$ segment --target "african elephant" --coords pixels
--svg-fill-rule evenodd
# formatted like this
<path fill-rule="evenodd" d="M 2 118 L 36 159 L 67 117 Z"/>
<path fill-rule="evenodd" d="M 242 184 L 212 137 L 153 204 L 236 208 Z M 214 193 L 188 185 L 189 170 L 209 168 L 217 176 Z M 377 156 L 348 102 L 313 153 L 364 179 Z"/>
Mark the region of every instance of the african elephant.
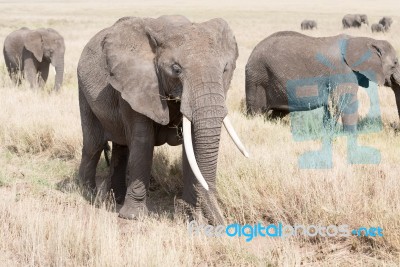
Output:
<path fill-rule="evenodd" d="M 285 115 L 292 111 L 304 111 L 324 107 L 325 113 L 324 118 L 329 118 L 328 102 L 330 93 L 333 89 L 339 91 L 345 91 L 353 97 L 347 107 L 343 106 L 343 110 L 354 108 L 355 112 L 342 112 L 341 117 L 345 130 L 352 132 L 356 131 L 358 117 L 357 108 L 357 92 L 359 85 L 368 89 L 370 81 L 378 84 L 392 87 L 395 94 L 397 107 L 400 116 L 400 68 L 395 50 L 389 42 L 363 37 L 354 37 L 343 34 L 331 37 L 314 38 L 295 32 L 279 32 L 268 37 L 258 44 L 253 51 L 246 65 L 246 99 L 247 109 L 249 114 L 272 112 L 272 115 Z M 292 84 L 298 84 L 298 88 L 290 89 Z M 309 80 L 319 85 L 308 84 Z M 335 106 L 340 106 L 339 101 Z"/>
<path fill-rule="evenodd" d="M 216 180 L 217 161 L 221 128 L 223 124 L 243 154 L 248 155 L 233 129 L 227 116 L 226 97 L 238 55 L 238 50 L 234 35 L 226 22 L 222 19 L 214 19 L 201 23 L 191 23 L 186 18 L 179 16 L 163 16 L 158 19 L 127 17 L 121 19 L 112 26 L 101 31 L 92 38 L 83 50 L 78 66 L 79 99 L 83 137 L 82 159 L 79 170 L 80 183 L 93 191 L 96 187 L 95 177 L 96 167 L 105 142 L 112 141 L 111 172 L 111 186 L 117 200 L 124 203 L 118 215 L 123 218 L 132 219 L 147 212 L 146 202 L 154 148 L 166 143 L 173 146 L 184 143 L 182 156 L 184 187 L 181 201 L 186 209 L 202 215 L 212 224 L 222 223 L 224 219 L 217 201 Z"/>
<path fill-rule="evenodd" d="M 379 23 L 375 23 L 371 25 L 371 28 L 372 32 L 384 32 L 385 30 L 382 24 Z"/>
<path fill-rule="evenodd" d="M 361 22 L 367 25 L 369 25 L 369 23 L 368 18 L 366 14 L 359 14 L 361 18 Z"/>
<path fill-rule="evenodd" d="M 25 27 L 22 28 L 11 33 L 5 38 L 3 52 L 6 64 L 10 77 L 16 84 L 20 84 L 22 76 L 27 78 L 31 86 L 31 87 L 42 86 L 46 83 L 48 76 L 50 63 L 55 67 L 56 73 L 54 88 L 57 91 L 61 86 L 63 81 L 64 69 L 64 60 L 65 46 L 63 37 L 56 31 L 50 28 L 46 29 L 42 28 L 35 30 L 31 30 Z"/>
<path fill-rule="evenodd" d="M 369 24 L 367 16 L 368 15 L 362 14 L 348 14 L 343 17 L 342 22 L 343 28 L 345 29 L 353 27 L 356 28 L 360 28 L 362 24 L 370 25 Z"/>
<path fill-rule="evenodd" d="M 383 17 L 383 18 L 379 20 L 379 24 L 383 25 L 384 31 L 389 31 L 392 23 L 393 23 L 393 21 L 391 17 L 388 17 L 387 16 Z"/>
<path fill-rule="evenodd" d="M 304 30 L 311 30 L 315 28 L 316 30 L 317 28 L 317 22 L 313 20 L 305 20 L 303 21 L 302 21 L 301 25 L 301 29 Z"/>

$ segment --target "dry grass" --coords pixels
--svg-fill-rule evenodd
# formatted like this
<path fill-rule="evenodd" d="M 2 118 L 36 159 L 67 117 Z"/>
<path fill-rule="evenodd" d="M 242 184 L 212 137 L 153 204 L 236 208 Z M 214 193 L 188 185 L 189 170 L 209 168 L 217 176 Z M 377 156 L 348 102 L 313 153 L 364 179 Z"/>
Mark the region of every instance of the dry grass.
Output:
<path fill-rule="evenodd" d="M 64 88 L 60 94 L 48 93 L 54 80 L 50 79 L 44 91 L 33 91 L 24 86 L 15 88 L 9 80 L 4 67 L 4 60 L 0 59 L 0 163 L 0 266 L 50 266 L 223 265 L 308 265 L 359 266 L 363 265 L 394 266 L 400 264 L 400 179 L 400 140 L 389 125 L 398 121 L 393 92 L 387 88 L 380 88 L 380 102 L 384 127 L 381 132 L 361 136 L 360 143 L 380 149 L 382 160 L 379 165 L 347 165 L 345 137 L 338 138 L 334 144 L 334 168 L 327 170 L 299 170 L 297 161 L 299 154 L 320 147 L 319 141 L 294 142 L 287 121 L 269 122 L 260 117 L 248 118 L 242 114 L 241 107 L 244 94 L 244 66 L 254 46 L 265 37 L 278 30 L 299 30 L 300 22 L 305 18 L 318 20 L 319 30 L 308 33 L 314 36 L 334 35 L 341 32 L 340 23 L 343 14 L 355 12 L 369 14 L 371 24 L 384 15 L 392 15 L 395 21 L 391 33 L 373 35 L 391 42 L 400 54 L 400 20 L 398 3 L 394 0 L 380 2 L 372 1 L 281 1 L 207 1 L 194 3 L 179 1 L 167 2 L 154 0 L 149 2 L 70 2 L 34 3 L 28 2 L 0 3 L 0 43 L 10 31 L 22 27 L 54 27 L 66 38 L 66 74 Z M 93 34 L 125 15 L 157 17 L 162 14 L 183 14 L 195 21 L 203 21 L 215 17 L 225 17 L 235 33 L 238 42 L 240 55 L 228 99 L 228 106 L 234 125 L 251 153 L 249 161 L 244 159 L 223 131 L 218 172 L 218 187 L 220 194 L 220 203 L 229 222 L 247 223 L 262 220 L 268 223 L 280 222 L 295 224 L 347 224 L 352 227 L 365 226 L 380 226 L 384 228 L 384 238 L 323 238 L 315 239 L 293 238 L 287 240 L 258 238 L 246 244 L 245 239 L 193 237 L 188 236 L 184 222 L 173 218 L 174 197 L 181 187 L 180 165 L 180 148 L 164 146 L 157 148 L 153 173 L 159 185 L 150 195 L 153 212 L 150 217 L 134 222 L 118 219 L 113 207 L 93 207 L 82 196 L 72 182 L 80 160 L 81 137 L 76 78 L 76 65 L 83 47 Z M 351 34 L 373 36 L 367 29 L 346 31 Z M 107 175 L 106 164 L 102 160 L 99 167 L 99 175 Z M 365 110 L 366 96 L 363 100 Z"/>

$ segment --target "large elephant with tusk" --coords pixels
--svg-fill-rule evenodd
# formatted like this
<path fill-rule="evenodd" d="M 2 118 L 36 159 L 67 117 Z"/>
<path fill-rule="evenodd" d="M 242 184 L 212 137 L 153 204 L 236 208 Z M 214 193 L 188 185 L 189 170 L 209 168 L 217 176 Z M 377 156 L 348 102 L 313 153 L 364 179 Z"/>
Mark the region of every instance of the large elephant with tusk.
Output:
<path fill-rule="evenodd" d="M 92 190 L 99 190 L 100 185 L 95 182 L 96 167 L 105 142 L 113 141 L 110 186 L 114 191 L 117 202 L 124 203 L 118 215 L 123 218 L 132 219 L 147 212 L 146 200 L 149 183 L 154 147 L 167 143 L 174 146 L 182 143 L 182 133 L 184 143 L 182 157 L 184 186 L 182 198 L 184 206 L 201 215 L 213 224 L 223 223 L 224 219 L 217 201 L 216 182 L 216 172 L 221 128 L 223 124 L 236 144 L 245 156 L 249 156 L 238 138 L 227 116 L 226 96 L 235 67 L 238 51 L 234 35 L 226 22 L 222 19 L 213 19 L 203 23 L 192 23 L 182 16 L 163 16 L 156 19 L 128 17 L 120 19 L 112 26 L 101 31 L 92 38 L 86 46 L 81 56 L 78 66 L 79 98 L 83 138 L 82 158 L 79 173 L 81 184 Z"/>

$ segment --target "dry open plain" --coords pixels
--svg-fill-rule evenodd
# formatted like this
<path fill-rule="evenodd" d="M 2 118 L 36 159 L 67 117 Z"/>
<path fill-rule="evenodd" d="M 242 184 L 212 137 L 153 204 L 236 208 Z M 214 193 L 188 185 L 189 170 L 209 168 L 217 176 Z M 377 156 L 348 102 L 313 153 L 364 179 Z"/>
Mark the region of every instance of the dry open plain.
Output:
<path fill-rule="evenodd" d="M 244 82 L 244 67 L 254 46 L 265 37 L 279 30 L 300 30 L 300 23 L 304 18 L 318 20 L 318 30 L 309 32 L 313 36 L 327 36 L 341 33 L 341 19 L 345 13 L 367 13 L 371 24 L 384 15 L 393 16 L 394 23 L 390 33 L 373 35 L 367 27 L 345 32 L 352 35 L 369 36 L 389 40 L 400 55 L 400 6 L 397 0 L 373 1 L 369 0 L 335 1 L 320 0 L 302 1 L 239 0 L 171 1 L 154 0 L 121 2 L 115 1 L 11 1 L 0 3 L 0 44 L 8 33 L 21 27 L 53 27 L 64 36 L 66 44 L 66 70 L 64 86 L 59 94 L 49 93 L 55 77 L 51 75 L 45 90 L 33 91 L 26 85 L 15 88 L 8 77 L 2 56 L 0 65 L 0 266 L 177 266 L 244 265 L 293 266 L 297 265 L 330 266 L 396 266 L 400 264 L 400 135 L 395 133 L 390 124 L 398 121 L 393 91 L 389 88 L 380 87 L 379 91 L 383 128 L 380 132 L 363 135 L 359 142 L 380 149 L 382 159 L 379 165 L 348 166 L 346 158 L 346 137 L 337 138 L 334 143 L 334 168 L 326 170 L 300 170 L 297 162 L 299 154 L 319 147 L 319 141 L 295 142 L 291 134 L 289 120 L 270 122 L 261 117 L 249 118 L 243 114 Z M 196 23 L 220 16 L 227 21 L 235 33 L 239 48 L 239 58 L 228 98 L 228 106 L 234 125 L 251 154 L 251 159 L 244 159 L 223 130 L 218 166 L 218 179 L 219 201 L 228 222 L 251 223 L 262 221 L 266 224 L 281 222 L 289 224 L 347 224 L 351 227 L 368 226 L 381 226 L 384 230 L 384 237 L 310 238 L 299 237 L 284 239 L 259 237 L 248 243 L 242 238 L 208 238 L 204 236 L 191 237 L 187 234 L 185 222 L 173 217 L 174 198 L 181 190 L 181 148 L 164 146 L 156 148 L 153 172 L 155 178 L 154 189 L 150 194 L 153 209 L 150 217 L 135 222 L 118 219 L 113 205 L 94 206 L 84 199 L 74 182 L 80 158 L 82 142 L 78 104 L 76 68 L 82 49 L 91 37 L 100 30 L 111 25 L 123 15 L 156 17 L 164 14 L 183 14 Z M 99 165 L 99 175 L 107 175 L 107 167 L 103 158 Z"/>

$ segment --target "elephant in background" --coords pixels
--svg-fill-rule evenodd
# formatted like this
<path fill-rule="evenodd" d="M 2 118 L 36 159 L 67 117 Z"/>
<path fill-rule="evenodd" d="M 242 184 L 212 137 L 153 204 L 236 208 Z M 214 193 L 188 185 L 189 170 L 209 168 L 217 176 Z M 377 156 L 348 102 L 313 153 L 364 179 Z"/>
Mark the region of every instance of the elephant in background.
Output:
<path fill-rule="evenodd" d="M 379 20 L 379 24 L 383 25 L 384 31 L 389 31 L 391 26 L 393 22 L 392 18 L 390 17 L 385 16 L 384 18 L 383 16 L 383 18 Z"/>
<path fill-rule="evenodd" d="M 31 30 L 24 27 L 9 34 L 4 41 L 4 45 L 3 52 L 8 72 L 11 78 L 17 85 L 21 83 L 21 78 L 24 77 L 29 81 L 31 87 L 42 86 L 46 83 L 48 76 L 50 63 L 55 67 L 56 73 L 54 90 L 58 90 L 61 86 L 63 82 L 64 68 L 64 60 L 65 46 L 63 37 L 56 31 L 50 28 L 46 29 L 42 28 L 35 30 Z"/>
<path fill-rule="evenodd" d="M 349 92 L 354 97 L 348 107 L 355 108 L 357 101 L 357 92 L 359 85 L 368 89 L 370 81 L 383 85 L 391 87 L 395 94 L 398 114 L 400 118 L 400 68 L 397 56 L 393 47 L 389 42 L 365 37 L 354 37 L 342 34 L 336 36 L 315 38 L 295 32 L 279 32 L 268 37 L 259 43 L 253 51 L 246 65 L 246 106 L 249 114 L 272 112 L 272 115 L 285 115 L 293 111 L 305 111 L 323 107 L 325 111 L 325 118 L 329 118 L 328 101 L 329 89 L 337 87 L 338 91 L 343 89 L 340 78 L 344 76 L 347 80 L 345 85 L 353 91 Z M 297 97 L 288 95 L 288 81 L 300 81 L 311 77 L 318 77 L 319 87 L 307 86 L 300 88 L 296 93 Z M 344 128 L 352 132 L 356 130 L 358 116 L 357 108 L 355 113 L 342 112 L 341 116 Z M 336 103 L 338 107 L 341 103 Z"/>
<path fill-rule="evenodd" d="M 363 14 L 348 14 L 344 16 L 342 20 L 342 24 L 344 29 L 352 28 L 360 28 L 362 24 L 370 25 L 369 24 L 367 15 Z"/>
<path fill-rule="evenodd" d="M 105 185 L 113 190 L 117 202 L 124 203 L 118 216 L 128 219 L 133 219 L 148 212 L 146 202 L 151 170 L 154 146 L 166 144 L 174 146 L 184 143 L 182 156 L 184 188 L 181 203 L 183 210 L 191 217 L 199 215 L 207 219 L 210 224 L 221 224 L 225 220 L 217 202 L 216 179 L 217 161 L 222 123 L 243 154 L 248 154 L 238 138 L 227 116 L 226 97 L 238 55 L 238 50 L 234 35 L 227 23 L 222 19 L 214 19 L 201 23 L 192 23 L 182 16 L 163 16 L 157 19 L 128 17 L 118 20 L 114 25 L 99 32 L 92 38 L 83 50 L 78 66 L 79 99 L 83 139 L 82 158 L 79 170 L 80 183 L 90 190 L 99 190 Z M 96 168 L 104 143 L 112 141 L 111 171 L 110 183 L 96 184 L 95 178 Z"/>
<path fill-rule="evenodd" d="M 366 14 L 359 14 L 361 18 L 361 22 L 367 25 L 369 25 L 369 23 L 368 18 Z"/>
<path fill-rule="evenodd" d="M 384 32 L 385 30 L 382 24 L 379 23 L 375 23 L 371 25 L 371 28 L 372 32 Z"/>
<path fill-rule="evenodd" d="M 303 22 L 302 20 L 301 26 L 301 30 L 308 30 L 317 29 L 317 22 L 313 20 L 304 20 Z"/>

